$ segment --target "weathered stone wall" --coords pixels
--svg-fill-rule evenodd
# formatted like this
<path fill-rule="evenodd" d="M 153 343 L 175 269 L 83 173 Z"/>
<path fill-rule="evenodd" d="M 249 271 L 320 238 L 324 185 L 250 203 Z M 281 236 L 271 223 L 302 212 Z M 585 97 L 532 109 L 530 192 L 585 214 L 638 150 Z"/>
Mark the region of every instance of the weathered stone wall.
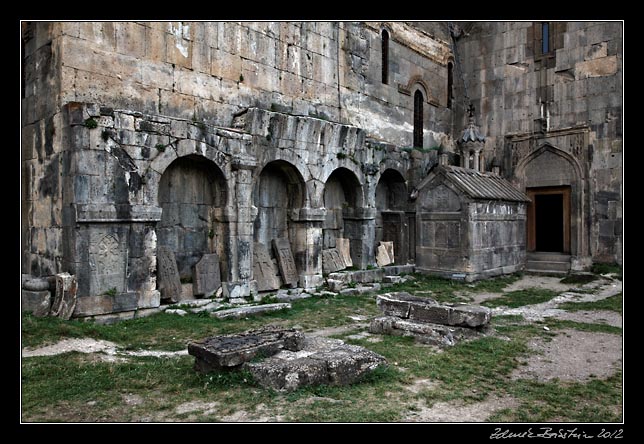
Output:
<path fill-rule="evenodd" d="M 146 113 L 197 119 L 217 126 L 230 126 L 234 115 L 250 106 L 306 116 L 316 116 L 364 128 L 368 135 L 403 146 L 412 146 L 411 131 L 413 123 L 413 94 L 416 88 L 422 88 L 426 103 L 424 117 L 427 147 L 435 145 L 450 133 L 450 111 L 444 109 L 446 98 L 446 64 L 451 54 L 447 42 L 403 23 L 311 22 L 70 22 L 61 30 L 62 80 L 61 102 L 93 102 L 116 108 L 137 110 Z M 390 32 L 390 84 L 381 83 L 381 58 L 380 31 L 386 27 Z"/>
<path fill-rule="evenodd" d="M 76 316 L 88 316 L 153 307 L 159 305 L 157 249 L 162 246 L 174 252 L 183 278 L 204 253 L 216 252 L 219 256 L 224 292 L 229 297 L 248 296 L 255 291 L 253 268 L 253 241 L 269 245 L 274 238 L 286 238 L 291 245 L 301 286 L 309 287 L 321 284 L 322 272 L 321 253 L 327 216 L 340 217 L 341 229 L 330 229 L 350 240 L 351 255 L 355 265 L 361 268 L 374 264 L 374 222 L 376 215 L 376 186 L 383 172 L 396 167 L 405 173 L 413 163 L 408 151 L 387 151 L 366 143 L 364 130 L 311 117 L 296 116 L 252 108 L 236 117 L 232 128 L 222 128 L 192 120 L 154 115 L 90 104 L 70 103 L 64 107 L 71 137 L 67 154 L 69 179 L 62 182 L 66 191 L 64 225 L 67 242 L 63 247 L 63 267 L 77 276 L 79 284 Z M 88 127 L 88 118 L 96 122 L 96 128 Z M 274 186 L 281 179 L 283 186 Z"/>
<path fill-rule="evenodd" d="M 457 66 L 455 84 L 457 91 L 455 127 L 463 126 L 465 122 L 466 90 L 476 108 L 481 131 L 486 137 L 485 157 L 488 171 L 494 158 L 502 167 L 502 174 L 524 189 L 528 186 L 549 186 L 556 183 L 572 187 L 572 243 L 573 267 L 588 265 L 591 260 L 603 262 L 621 262 L 622 240 L 622 24 L 618 22 L 550 22 L 550 54 L 541 54 L 541 22 L 472 22 L 458 24 L 462 32 L 456 40 Z M 553 170 L 566 171 L 562 177 L 548 179 L 548 184 L 526 173 L 529 164 L 545 145 L 562 163 Z M 553 175 L 553 171 L 539 169 L 539 175 Z"/>
<path fill-rule="evenodd" d="M 475 274 L 477 278 L 517 272 L 524 268 L 526 259 L 526 204 L 514 202 L 482 201 L 477 201 L 469 204 L 469 223 L 468 232 L 470 237 L 469 244 L 470 251 L 468 254 L 470 265 L 468 272 Z"/>
<path fill-rule="evenodd" d="M 86 132 L 78 125 L 90 117 L 99 121 L 101 128 L 108 128 L 112 118 L 118 133 L 121 150 L 141 149 L 138 153 L 128 153 L 134 163 L 157 146 L 168 146 L 171 141 L 167 128 L 170 117 L 221 127 L 231 127 L 238 116 L 250 107 L 337 122 L 361 129 L 374 148 L 389 154 L 382 157 L 389 167 L 399 170 L 405 181 L 419 181 L 436 154 L 412 151 L 412 165 L 403 167 L 388 160 L 399 148 L 412 145 L 413 93 L 420 88 L 425 100 L 423 117 L 424 147 L 450 142 L 451 111 L 445 109 L 446 64 L 451 52 L 444 38 L 404 23 L 280 22 L 41 22 L 23 24 L 25 45 L 23 122 L 23 271 L 42 276 L 63 270 L 63 244 L 75 243 L 62 220 L 64 181 L 68 190 L 77 190 L 67 196 L 66 204 L 106 204 L 117 212 L 139 185 L 132 165 L 117 165 L 128 162 L 117 148 L 113 155 L 102 150 L 100 131 Z M 129 110 L 115 117 L 90 107 L 72 123 L 63 121 L 63 106 L 72 103 L 96 104 L 106 109 Z M 388 84 L 381 83 L 381 29 L 388 29 L 390 36 L 390 79 Z M 365 215 L 344 214 L 344 229 L 357 239 L 372 229 L 355 222 Z M 93 148 L 93 154 L 64 154 L 72 146 Z M 140 119 L 145 128 L 134 127 L 137 113 L 153 116 L 156 120 Z M 339 156 L 347 156 L 352 165 L 359 165 L 359 155 L 343 152 Z M 296 142 L 318 144 L 313 132 Z M 272 151 L 285 149 L 273 142 L 265 158 L 275 157 Z M 114 174 L 114 183 L 101 185 L 102 176 Z M 97 189 L 101 186 L 115 187 L 118 196 Z M 306 152 L 304 161 L 325 157 Z M 68 169 L 76 161 L 81 171 Z M 270 139 L 270 133 L 260 136 Z"/>
<path fill-rule="evenodd" d="M 63 115 L 58 107 L 58 95 L 49 93 L 60 91 L 60 71 L 61 57 L 59 43 L 64 24 L 55 24 L 44 22 L 22 23 L 23 41 L 23 65 L 22 116 L 21 209 L 22 227 L 21 234 L 22 256 L 22 272 L 39 276 L 50 275 L 64 271 L 62 264 L 63 232 L 62 226 L 63 192 L 62 176 L 68 174 L 64 169 L 64 155 L 62 151 L 67 139 Z"/>

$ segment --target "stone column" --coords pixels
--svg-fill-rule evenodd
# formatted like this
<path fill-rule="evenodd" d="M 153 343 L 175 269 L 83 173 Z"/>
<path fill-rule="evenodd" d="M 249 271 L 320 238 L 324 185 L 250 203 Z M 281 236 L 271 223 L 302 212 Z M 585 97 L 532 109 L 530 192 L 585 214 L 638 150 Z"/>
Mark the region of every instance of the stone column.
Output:
<path fill-rule="evenodd" d="M 473 155 L 473 162 L 472 169 L 477 170 L 475 171 L 480 171 L 479 166 L 479 150 L 474 150 Z"/>
<path fill-rule="evenodd" d="M 327 210 L 324 208 L 302 208 L 293 210 L 291 219 L 295 224 L 296 228 L 294 256 L 300 273 L 298 278 L 300 287 L 307 289 L 312 289 L 323 284 L 322 268 L 323 226 Z"/>
<path fill-rule="evenodd" d="M 222 284 L 224 296 L 230 299 L 250 297 L 256 293 L 256 283 L 253 279 L 252 273 L 253 267 L 252 259 L 253 231 L 253 223 L 258 211 L 252 204 L 252 174 L 257 164 L 253 157 L 241 155 L 234 158 L 232 162 L 232 167 L 236 177 L 235 184 L 235 202 L 234 207 L 236 211 L 231 212 L 235 220 L 230 220 L 230 240 L 229 244 L 231 248 L 230 261 L 229 281 Z"/>
<path fill-rule="evenodd" d="M 466 150 L 462 150 L 461 152 L 460 165 L 461 167 L 465 168 L 469 167 L 469 154 Z"/>

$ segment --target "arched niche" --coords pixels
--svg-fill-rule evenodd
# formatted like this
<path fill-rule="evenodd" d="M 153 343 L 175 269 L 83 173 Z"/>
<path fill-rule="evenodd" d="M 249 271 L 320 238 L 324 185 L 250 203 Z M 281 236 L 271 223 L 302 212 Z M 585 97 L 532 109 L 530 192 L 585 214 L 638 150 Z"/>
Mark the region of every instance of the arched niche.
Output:
<path fill-rule="evenodd" d="M 375 200 L 376 206 L 375 235 L 375 248 L 380 241 L 394 241 L 395 263 L 415 262 L 415 213 L 409 210 L 409 204 L 407 184 L 402 174 L 394 169 L 386 169 L 381 175 L 376 187 Z"/>
<path fill-rule="evenodd" d="M 227 262 L 224 252 L 224 246 L 227 233 L 227 226 L 222 220 L 223 210 L 227 203 L 227 186 L 223 173 L 213 162 L 199 155 L 188 155 L 174 160 L 165 170 L 160 179 L 158 193 L 158 201 L 162 211 L 162 216 L 157 228 L 157 245 L 167 247 L 175 253 L 180 277 L 186 279 L 191 278 L 191 267 L 200 260 L 203 254 L 217 253 L 225 271 Z"/>
<path fill-rule="evenodd" d="M 253 236 L 254 242 L 264 244 L 272 258 L 274 255 L 271 246 L 272 239 L 284 238 L 288 239 L 294 254 L 296 253 L 297 227 L 293 220 L 293 213 L 303 207 L 305 200 L 305 185 L 301 174 L 293 164 L 283 160 L 276 160 L 266 164 L 259 173 L 254 186 L 253 200 L 258 212 L 254 224 Z"/>
<path fill-rule="evenodd" d="M 362 208 L 363 204 L 363 190 L 359 180 L 353 172 L 346 168 L 341 167 L 334 170 L 327 179 L 325 184 L 323 196 L 323 203 L 326 210 L 326 218 L 323 227 L 323 248 L 335 248 L 335 238 L 347 238 L 351 237 L 351 230 L 346 221 L 355 218 L 357 209 Z"/>

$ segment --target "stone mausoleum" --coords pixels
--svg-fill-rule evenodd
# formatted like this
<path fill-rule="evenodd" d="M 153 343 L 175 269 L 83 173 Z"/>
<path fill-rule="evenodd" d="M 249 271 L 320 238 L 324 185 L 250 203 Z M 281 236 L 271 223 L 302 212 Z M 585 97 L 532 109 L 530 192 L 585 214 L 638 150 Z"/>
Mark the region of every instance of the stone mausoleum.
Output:
<path fill-rule="evenodd" d="M 328 263 L 362 270 L 375 266 L 379 246 L 392 245 L 395 264 L 412 264 L 419 271 L 472 279 L 524 270 L 579 271 L 595 262 L 622 262 L 622 22 L 32 22 L 21 23 L 22 40 L 21 273 L 42 278 L 67 273 L 73 276 L 73 317 L 131 314 L 180 298 L 186 282 L 195 296 L 209 295 L 221 286 L 224 298 L 251 298 L 284 286 L 314 288 L 323 284 Z M 33 283 L 26 291 L 29 297 L 42 290 Z"/>

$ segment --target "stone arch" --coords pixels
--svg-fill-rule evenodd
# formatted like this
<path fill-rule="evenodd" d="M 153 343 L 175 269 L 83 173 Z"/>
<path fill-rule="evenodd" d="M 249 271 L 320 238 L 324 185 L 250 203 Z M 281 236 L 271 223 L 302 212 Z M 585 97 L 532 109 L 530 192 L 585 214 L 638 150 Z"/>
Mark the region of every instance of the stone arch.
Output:
<path fill-rule="evenodd" d="M 413 97 L 416 90 L 420 90 L 423 95 L 423 98 L 426 103 L 430 103 L 432 98 L 431 93 L 431 89 L 428 84 L 421 75 L 415 75 L 410 78 L 406 86 L 402 87 L 403 92 L 407 91 L 406 92 Z"/>
<path fill-rule="evenodd" d="M 178 142 L 175 150 L 171 146 L 167 146 L 164 151 L 160 152 L 152 161 L 144 175 L 145 193 L 151 205 L 158 204 L 159 184 L 162 176 L 169 166 L 178 159 L 186 157 L 196 158 L 200 158 L 213 164 L 224 179 L 225 183 L 229 183 L 230 175 L 229 161 L 224 153 L 218 150 L 211 149 L 207 150 L 203 149 L 203 142 L 199 142 L 189 139 L 185 139 Z M 227 200 L 232 202 L 234 198 L 234 187 L 227 187 Z"/>
<path fill-rule="evenodd" d="M 379 212 L 388 210 L 401 209 L 405 210 L 408 197 L 406 181 L 402 173 L 396 169 L 388 168 L 380 175 L 376 189 L 376 198 L 375 196 L 376 207 Z"/>
<path fill-rule="evenodd" d="M 571 181 L 580 181 L 583 177 L 582 169 L 577 160 L 568 153 L 549 144 L 545 144 L 519 161 L 515 169 L 515 181 L 524 187 L 531 186 L 530 181 L 537 181 L 554 185 L 563 184 L 566 180 Z M 570 165 L 572 170 L 568 169 L 568 172 L 572 171 L 573 175 L 560 175 L 560 170 L 550 168 L 537 174 L 530 175 L 533 177 L 527 177 L 529 174 L 529 166 L 537 166 L 533 161 L 545 155 L 546 156 L 553 156 L 552 159 L 563 161 Z M 549 175 L 544 178 L 543 174 Z M 557 166 L 561 166 L 560 162 Z"/>
<path fill-rule="evenodd" d="M 409 195 L 406 181 L 403 174 L 396 169 L 388 168 L 383 171 L 378 180 L 375 193 L 376 214 L 375 223 L 375 242 L 376 246 L 380 241 L 394 241 L 394 248 L 395 262 L 400 263 L 411 262 L 415 261 L 415 212 L 409 208 Z"/>
<path fill-rule="evenodd" d="M 165 168 L 159 180 L 157 199 L 162 211 L 161 219 L 157 225 L 157 245 L 166 247 L 175 253 L 180 278 L 190 279 L 192 266 L 198 262 L 205 253 L 217 253 L 220 258 L 223 270 L 227 270 L 227 263 L 224 246 L 228 235 L 228 228 L 222 217 L 228 201 L 228 188 L 223 172 L 214 162 L 202 156 L 192 154 L 176 158 Z"/>
<path fill-rule="evenodd" d="M 583 223 L 584 203 L 583 171 L 577 160 L 568 153 L 549 144 L 545 144 L 524 158 L 520 160 L 515 169 L 514 178 L 515 184 L 531 198 L 531 202 L 528 206 L 527 223 L 526 231 L 528 243 L 527 247 L 528 251 L 538 250 L 535 243 L 536 229 L 535 196 L 546 194 L 561 194 L 563 205 L 564 232 L 563 237 L 563 252 L 578 257 L 587 255 L 587 245 L 585 239 L 587 229 Z"/>

